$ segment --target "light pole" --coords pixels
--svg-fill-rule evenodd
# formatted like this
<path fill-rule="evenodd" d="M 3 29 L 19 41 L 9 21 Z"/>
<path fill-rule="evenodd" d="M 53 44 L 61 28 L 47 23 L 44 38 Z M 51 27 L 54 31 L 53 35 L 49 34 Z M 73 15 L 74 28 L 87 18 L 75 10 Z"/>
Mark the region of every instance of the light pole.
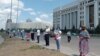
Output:
<path fill-rule="evenodd" d="M 16 20 L 16 31 L 18 28 L 18 24 L 19 12 L 19 0 L 18 0 L 17 7 L 17 13 L 16 17 L 17 15 Z"/>
<path fill-rule="evenodd" d="M 17 7 L 17 16 L 16 23 L 17 23 L 19 15 L 19 0 L 18 0 Z"/>
<path fill-rule="evenodd" d="M 11 8 L 10 15 L 10 19 L 12 19 L 12 0 L 11 1 Z"/>

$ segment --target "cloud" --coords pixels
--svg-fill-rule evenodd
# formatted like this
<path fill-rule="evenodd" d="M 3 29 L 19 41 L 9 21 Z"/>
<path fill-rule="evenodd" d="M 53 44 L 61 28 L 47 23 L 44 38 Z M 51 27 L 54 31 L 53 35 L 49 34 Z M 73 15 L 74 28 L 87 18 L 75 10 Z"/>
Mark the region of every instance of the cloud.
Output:
<path fill-rule="evenodd" d="M 30 12 L 34 10 L 31 8 L 25 8 L 22 10 Z"/>
<path fill-rule="evenodd" d="M 42 14 L 41 13 L 40 18 L 44 18 L 47 19 L 49 17 L 48 14 Z"/>
<path fill-rule="evenodd" d="M 30 12 L 30 15 L 35 16 L 36 14 L 36 12 Z"/>
<path fill-rule="evenodd" d="M 51 24 L 52 24 L 52 19 L 51 14 L 41 13 L 43 14 L 38 15 L 35 19 L 35 21 L 48 23 Z"/>
<path fill-rule="evenodd" d="M 10 19 L 11 5 L 11 0 L 0 0 L 0 19 L 1 25 L 0 23 L 0 28 L 5 28 L 7 18 L 8 19 Z M 21 13 L 21 12 L 24 7 L 24 3 L 22 1 L 18 0 L 12 0 L 12 5 L 13 3 L 12 10 L 12 21 L 15 22 L 16 22 L 17 15 L 18 3 L 19 1 L 19 12 L 18 10 L 19 13 L 19 17 Z"/>
<path fill-rule="evenodd" d="M 39 22 L 42 22 L 41 18 L 36 17 L 38 18 L 34 19 Z"/>

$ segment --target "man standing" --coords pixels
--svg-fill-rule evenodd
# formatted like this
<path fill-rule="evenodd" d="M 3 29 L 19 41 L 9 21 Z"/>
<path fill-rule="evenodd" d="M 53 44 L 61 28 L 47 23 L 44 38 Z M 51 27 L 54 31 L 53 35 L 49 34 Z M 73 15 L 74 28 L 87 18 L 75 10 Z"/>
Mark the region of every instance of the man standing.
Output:
<path fill-rule="evenodd" d="M 40 30 L 38 28 L 37 33 L 37 43 L 41 42 L 39 41 L 40 37 Z"/>
<path fill-rule="evenodd" d="M 24 35 L 24 30 L 21 30 L 21 34 L 22 40 L 24 40 L 25 34 Z"/>
<path fill-rule="evenodd" d="M 31 35 L 32 42 L 34 40 L 35 40 L 34 36 L 34 32 L 32 30 Z"/>
<path fill-rule="evenodd" d="M 49 46 L 49 39 L 50 33 L 49 35 L 50 31 L 50 28 L 47 26 L 46 25 L 45 36 L 44 37 L 46 46 Z"/>

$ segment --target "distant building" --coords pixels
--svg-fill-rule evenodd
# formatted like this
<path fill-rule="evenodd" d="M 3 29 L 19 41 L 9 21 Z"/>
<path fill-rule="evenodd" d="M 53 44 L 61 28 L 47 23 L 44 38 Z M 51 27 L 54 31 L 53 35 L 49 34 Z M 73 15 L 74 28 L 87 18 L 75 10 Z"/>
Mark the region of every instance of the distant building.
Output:
<path fill-rule="evenodd" d="M 61 7 L 55 8 L 53 11 L 53 24 L 54 28 L 60 27 L 60 29 L 64 29 L 66 26 L 66 29 L 72 29 L 72 28 L 74 25 L 77 30 L 78 28 L 79 30 L 80 26 L 84 25 L 88 28 L 96 28 L 97 26 L 100 22 L 100 0 L 78 0 L 76 1 Z"/>
<path fill-rule="evenodd" d="M 31 19 L 27 19 L 26 22 L 32 22 L 32 20 Z"/>
<path fill-rule="evenodd" d="M 20 29 L 45 29 L 47 25 L 48 26 L 51 28 L 52 28 L 52 24 L 44 22 L 29 22 L 31 21 L 20 23 L 12 23 L 12 20 L 10 19 L 8 19 L 6 25 L 6 29 L 17 29 L 15 28 Z"/>

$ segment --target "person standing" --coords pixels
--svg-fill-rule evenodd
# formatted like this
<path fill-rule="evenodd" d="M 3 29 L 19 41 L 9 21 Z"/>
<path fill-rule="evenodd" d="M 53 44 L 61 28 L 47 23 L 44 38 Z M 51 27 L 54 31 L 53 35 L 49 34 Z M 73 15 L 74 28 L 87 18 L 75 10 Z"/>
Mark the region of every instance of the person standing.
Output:
<path fill-rule="evenodd" d="M 46 47 L 47 46 L 49 46 L 49 41 L 50 33 L 49 35 L 50 31 L 50 29 L 47 25 L 46 27 L 45 34 L 44 38 Z"/>
<path fill-rule="evenodd" d="M 35 40 L 34 36 L 34 32 L 32 30 L 31 34 L 31 38 L 33 42 Z"/>
<path fill-rule="evenodd" d="M 88 40 L 90 37 L 89 33 L 87 32 L 89 31 L 87 31 L 85 26 L 82 26 L 81 33 L 80 31 L 79 38 L 79 48 L 80 56 L 86 56 L 87 55 L 89 51 Z"/>
<path fill-rule="evenodd" d="M 30 41 L 31 35 L 30 31 L 26 33 L 26 40 L 29 41 Z"/>
<path fill-rule="evenodd" d="M 71 32 L 69 30 L 67 33 L 67 38 L 69 44 L 71 40 Z"/>
<path fill-rule="evenodd" d="M 37 33 L 37 43 L 41 42 L 40 41 L 40 30 L 38 28 Z"/>
<path fill-rule="evenodd" d="M 21 30 L 21 34 L 22 40 L 24 40 L 25 34 L 24 30 Z"/>
<path fill-rule="evenodd" d="M 58 52 L 59 50 L 60 52 L 60 46 L 61 34 L 62 32 L 58 29 L 57 28 L 54 32 L 55 37 L 54 35 L 54 37 L 56 42 Z"/>

